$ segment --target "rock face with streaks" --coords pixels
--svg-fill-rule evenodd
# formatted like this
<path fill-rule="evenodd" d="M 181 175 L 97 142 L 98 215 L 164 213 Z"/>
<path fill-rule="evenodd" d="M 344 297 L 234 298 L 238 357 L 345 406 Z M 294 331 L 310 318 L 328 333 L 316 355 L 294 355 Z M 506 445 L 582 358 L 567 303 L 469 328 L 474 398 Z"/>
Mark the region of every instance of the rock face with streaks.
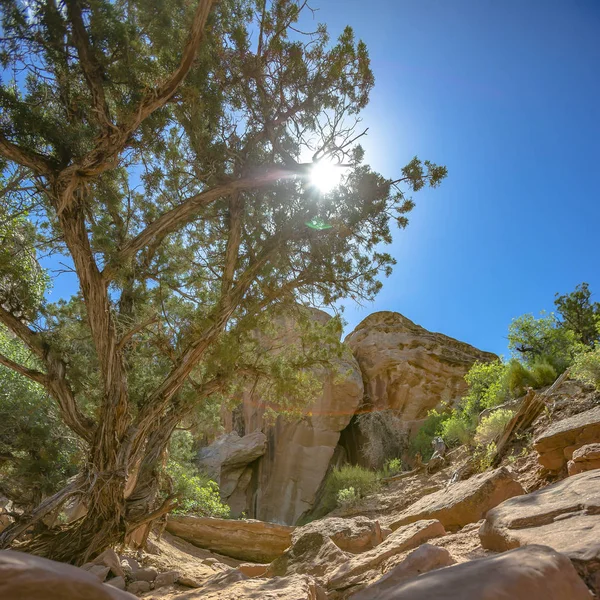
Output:
<path fill-rule="evenodd" d="M 404 422 L 408 423 L 425 418 L 429 410 L 434 408 L 442 401 L 458 400 L 466 390 L 464 376 L 475 361 L 493 361 L 496 356 L 442 334 L 428 331 L 397 312 L 381 311 L 365 318 L 345 340 L 351 349 L 361 369 L 365 386 L 365 396 L 372 410 L 393 409 Z"/>
<path fill-rule="evenodd" d="M 346 349 L 343 357 L 335 360 L 333 370 L 317 369 L 317 375 L 324 382 L 322 394 L 306 411 L 302 419 L 291 421 L 279 418 L 274 425 L 265 420 L 265 405 L 260 398 L 250 393 L 245 393 L 239 412 L 225 415 L 225 428 L 229 431 L 236 429 L 243 439 L 258 432 L 264 432 L 267 441 L 265 454 L 240 473 L 239 483 L 229 496 L 234 514 L 245 511 L 248 516 L 265 521 L 278 523 L 293 524 L 314 505 L 318 492 L 330 465 L 340 437 L 340 433 L 348 424 L 363 399 L 363 384 L 361 372 L 350 350 Z M 312 310 L 312 316 L 317 322 L 324 323 L 331 319 L 324 311 Z M 293 326 L 288 323 L 283 327 L 286 344 L 294 341 Z"/>

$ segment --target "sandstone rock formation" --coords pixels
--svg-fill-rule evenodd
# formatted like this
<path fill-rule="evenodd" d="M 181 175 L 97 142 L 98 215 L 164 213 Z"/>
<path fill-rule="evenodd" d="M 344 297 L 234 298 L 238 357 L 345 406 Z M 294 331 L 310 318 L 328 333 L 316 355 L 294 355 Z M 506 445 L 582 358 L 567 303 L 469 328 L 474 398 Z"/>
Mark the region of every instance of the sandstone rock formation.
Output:
<path fill-rule="evenodd" d="M 428 540 L 446 534 L 443 526 L 438 520 L 422 520 L 400 528 L 391 534 L 382 544 L 367 552 L 352 557 L 337 568 L 328 577 L 327 586 L 331 589 L 342 589 L 359 583 L 366 572 L 377 568 L 385 561 L 393 556 L 416 547 Z"/>
<path fill-rule="evenodd" d="M 8 600 L 78 600 L 135 600 L 135 596 L 111 586 L 103 584 L 97 576 L 82 569 L 24 553 L 5 550 L 0 552 L 0 598 Z"/>
<path fill-rule="evenodd" d="M 442 334 L 430 332 L 396 312 L 383 311 L 372 314 L 362 321 L 345 340 L 356 358 L 361 369 L 365 386 L 365 394 L 372 410 L 394 409 L 403 421 L 408 422 L 425 418 L 429 410 L 434 408 L 442 401 L 458 400 L 466 389 L 464 376 L 475 361 L 492 361 L 496 356 Z"/>
<path fill-rule="evenodd" d="M 220 437 L 209 446 L 202 449 L 198 456 L 198 466 L 219 484 L 221 496 L 227 502 L 236 489 L 241 487 L 240 480 L 248 465 L 263 455 L 266 451 L 267 439 L 264 433 L 257 431 L 241 437 L 235 430 Z"/>
<path fill-rule="evenodd" d="M 484 517 L 489 510 L 511 497 L 526 493 L 523 488 L 513 477 L 506 468 L 502 467 L 492 471 L 486 472 L 464 481 L 457 482 L 442 490 L 425 496 L 399 514 L 391 517 L 385 522 L 393 529 L 423 519 L 439 519 L 446 529 L 454 530 L 479 520 Z"/>
<path fill-rule="evenodd" d="M 456 562 L 446 549 L 428 544 L 424 544 L 406 556 L 404 560 L 376 582 L 349 596 L 349 600 L 382 600 L 387 597 L 391 591 L 407 580 L 433 570 L 452 565 Z"/>
<path fill-rule="evenodd" d="M 560 470 L 572 456 L 574 451 L 586 444 L 600 442 L 600 406 L 591 409 L 554 423 L 544 431 L 535 439 L 534 447 L 539 454 L 539 461 L 542 466 L 550 470 Z"/>
<path fill-rule="evenodd" d="M 544 544 L 569 557 L 583 577 L 600 593 L 600 509 L 600 469 L 576 475 L 526 495 L 512 498 L 489 511 L 480 530 L 482 547 L 501 552 L 510 549 L 531 544 Z"/>
<path fill-rule="evenodd" d="M 582 472 L 596 469 L 600 469 L 600 443 L 596 443 L 592 444 L 587 444 L 573 452 L 572 458 L 568 463 L 568 471 L 569 475 L 574 475 Z"/>
<path fill-rule="evenodd" d="M 291 536 L 294 528 L 255 520 L 234 520 L 203 517 L 185 516 L 169 516 L 166 527 L 167 531 L 199 547 L 242 560 L 261 563 L 271 562 L 283 553 L 291 545 Z"/>
<path fill-rule="evenodd" d="M 500 555 L 471 561 L 441 569 L 434 570 L 399 584 L 377 596 L 377 600 L 508 600 L 590 600 L 589 591 L 567 558 L 548 547 L 540 546 L 530 546 Z"/>
<path fill-rule="evenodd" d="M 200 588 L 178 595 L 176 600 L 263 600 L 325 600 L 321 589 L 311 577 L 304 575 L 296 575 L 289 577 L 277 577 L 270 579 L 248 579 L 240 573 L 240 577 L 235 581 L 222 582 L 210 580 Z"/>
<path fill-rule="evenodd" d="M 271 563 L 268 570 L 269 576 L 279 576 L 299 574 L 313 576 L 320 582 L 332 569 L 347 563 L 351 555 L 341 550 L 328 536 L 317 530 L 311 530 L 297 538 L 291 547 L 285 551 L 283 555 Z"/>
<path fill-rule="evenodd" d="M 262 457 L 240 475 L 240 483 L 229 497 L 234 514 L 239 513 L 242 505 L 249 516 L 265 521 L 278 523 L 293 524 L 314 505 L 317 494 L 330 465 L 342 431 L 348 424 L 363 399 L 363 384 L 361 372 L 351 352 L 347 350 L 342 358 L 335 360 L 334 371 L 321 371 L 317 373 L 324 383 L 323 392 L 313 405 L 307 408 L 303 419 L 292 422 L 279 418 L 274 426 L 264 421 L 265 406 L 260 398 L 250 393 L 244 395 L 240 413 L 235 418 L 230 412 L 225 419 L 225 428 L 230 431 L 236 428 L 244 437 L 254 432 L 263 431 L 267 438 L 267 449 Z M 311 312 L 317 321 L 324 322 L 330 319 L 328 314 L 315 310 Z"/>
<path fill-rule="evenodd" d="M 300 538 L 309 533 L 318 532 L 332 540 L 341 550 L 356 554 L 372 549 L 383 541 L 384 537 L 379 522 L 363 516 L 348 518 L 331 517 L 317 520 L 305 526 L 296 528 L 292 536 L 292 543 L 295 544 Z"/>

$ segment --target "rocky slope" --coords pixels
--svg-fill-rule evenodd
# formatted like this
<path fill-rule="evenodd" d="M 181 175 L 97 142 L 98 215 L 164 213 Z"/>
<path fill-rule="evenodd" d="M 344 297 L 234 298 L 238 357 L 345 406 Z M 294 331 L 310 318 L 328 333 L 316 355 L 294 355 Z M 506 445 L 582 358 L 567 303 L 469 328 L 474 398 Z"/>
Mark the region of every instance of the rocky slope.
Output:
<path fill-rule="evenodd" d="M 63 598 L 130 598 L 135 596 L 157 600 L 257 600 L 395 600 L 399 599 L 520 600 L 589 600 L 600 594 L 600 470 L 594 466 L 595 447 L 600 441 L 598 434 L 580 436 L 581 430 L 594 429 L 596 410 L 600 405 L 600 393 L 568 381 L 547 397 L 547 410 L 540 415 L 526 435 L 513 442 L 499 467 L 477 474 L 465 469 L 472 459 L 466 447 L 450 452 L 443 467 L 430 475 L 425 467 L 389 479 L 384 490 L 350 509 L 300 527 L 282 527 L 256 521 L 182 518 L 174 518 L 168 529 L 194 542 L 193 546 L 168 533 L 160 540 L 153 538 L 146 551 L 119 557 L 108 552 L 80 570 L 12 552 L 0 552 L 0 597 L 40 600 Z M 568 452 L 574 462 L 578 456 L 591 456 L 591 460 L 579 460 L 582 471 L 569 477 L 566 462 L 560 470 L 548 470 L 537 441 L 559 433 L 566 440 L 579 439 L 587 443 Z M 456 473 L 466 473 L 465 479 L 456 478 Z"/>

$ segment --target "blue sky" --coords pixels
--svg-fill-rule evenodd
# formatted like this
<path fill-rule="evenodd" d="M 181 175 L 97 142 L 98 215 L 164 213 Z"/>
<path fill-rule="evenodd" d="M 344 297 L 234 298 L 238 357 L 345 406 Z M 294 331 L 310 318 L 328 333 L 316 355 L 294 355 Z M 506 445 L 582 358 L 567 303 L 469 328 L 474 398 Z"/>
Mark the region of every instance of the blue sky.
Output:
<path fill-rule="evenodd" d="M 429 329 L 445 333 L 489 351 L 506 354 L 506 332 L 511 319 L 523 313 L 553 309 L 554 292 L 566 293 L 585 280 L 600 298 L 600 205 L 597 179 L 600 171 L 600 0 L 370 0 L 367 7 L 363 0 L 313 0 L 317 20 L 327 23 L 334 36 L 348 23 L 369 46 L 376 82 L 371 102 L 364 114 L 364 125 L 370 128 L 365 145 L 368 161 L 386 176 L 395 177 L 414 154 L 448 165 L 449 176 L 440 189 L 418 193 L 408 229 L 397 233 L 391 251 L 399 263 L 375 302 L 362 308 L 348 306 L 345 314 L 348 332 L 362 319 L 376 310 L 395 310 Z M 73 288 L 73 278 L 63 274 L 56 285 L 52 299 Z"/>
<path fill-rule="evenodd" d="M 414 154 L 448 165 L 449 176 L 439 189 L 415 195 L 417 203 L 407 230 L 397 233 L 391 251 L 399 262 L 376 301 L 362 308 L 347 307 L 348 332 L 363 318 L 375 310 L 395 310 L 431 330 L 440 331 L 490 351 L 506 354 L 506 332 L 511 319 L 524 313 L 553 309 L 554 292 L 569 292 L 580 282 L 587 281 L 600 299 L 600 209 L 598 185 L 600 170 L 600 1 L 589 0 L 370 0 L 367 11 L 363 0 L 321 1 L 317 19 L 328 24 L 333 35 L 348 23 L 368 45 L 377 82 L 363 123 L 371 128 L 365 144 L 368 162 L 387 176 L 395 176 Z"/>

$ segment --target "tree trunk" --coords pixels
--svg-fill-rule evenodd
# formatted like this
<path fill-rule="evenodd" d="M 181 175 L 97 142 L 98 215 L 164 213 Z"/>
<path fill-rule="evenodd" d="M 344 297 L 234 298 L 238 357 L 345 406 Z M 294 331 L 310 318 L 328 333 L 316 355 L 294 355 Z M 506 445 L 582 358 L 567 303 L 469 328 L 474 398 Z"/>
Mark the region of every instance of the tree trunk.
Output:
<path fill-rule="evenodd" d="M 83 564 L 107 548 L 123 541 L 126 532 L 124 488 L 124 478 L 114 476 L 110 477 L 98 477 L 91 490 L 80 497 L 88 508 L 86 515 L 70 524 L 49 529 L 33 536 L 28 540 L 15 546 L 16 549 L 59 561 L 79 565 Z"/>

